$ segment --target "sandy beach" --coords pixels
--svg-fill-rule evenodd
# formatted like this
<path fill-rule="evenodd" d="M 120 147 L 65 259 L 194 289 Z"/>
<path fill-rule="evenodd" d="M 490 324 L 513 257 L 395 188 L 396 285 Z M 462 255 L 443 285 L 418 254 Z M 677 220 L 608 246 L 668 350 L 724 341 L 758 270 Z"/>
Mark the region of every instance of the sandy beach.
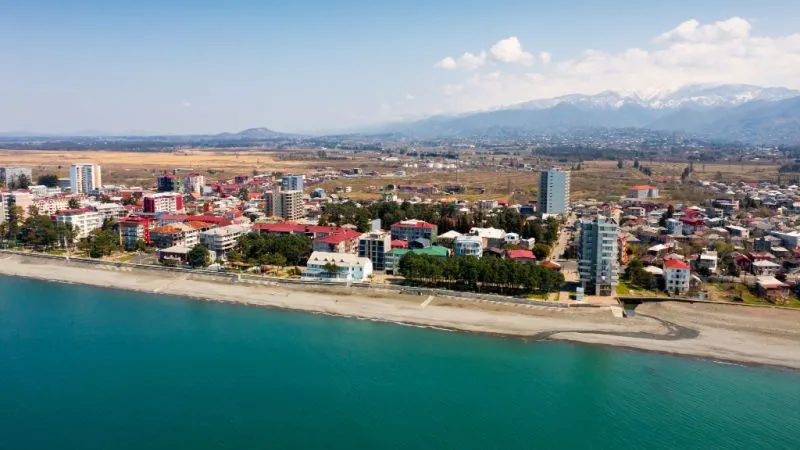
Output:
<path fill-rule="evenodd" d="M 633 318 L 616 318 L 608 307 L 582 308 L 521 307 L 472 302 L 450 298 L 435 298 L 429 302 L 425 297 L 367 291 L 359 288 L 282 287 L 198 279 L 190 274 L 138 270 L 124 271 L 67 262 L 4 254 L 0 258 L 0 275 L 15 276 L 209 300 L 287 309 L 472 332 L 477 332 L 615 346 L 723 361 L 776 366 L 800 369 L 800 311 L 765 308 L 751 308 L 732 305 L 694 304 L 667 302 L 641 305 Z"/>

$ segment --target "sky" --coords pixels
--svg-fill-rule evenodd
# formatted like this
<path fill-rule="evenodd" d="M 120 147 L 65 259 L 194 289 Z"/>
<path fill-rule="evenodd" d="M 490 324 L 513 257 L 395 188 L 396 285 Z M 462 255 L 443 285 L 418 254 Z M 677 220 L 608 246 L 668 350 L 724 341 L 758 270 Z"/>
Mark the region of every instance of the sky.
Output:
<path fill-rule="evenodd" d="M 353 130 L 369 125 L 495 108 L 530 100 L 574 93 L 592 94 L 610 89 L 647 94 L 692 83 L 743 83 L 800 88 L 800 3 L 783 0 L 674 0 L 669 2 L 562 0 L 557 2 L 526 0 L 334 0 L 219 0 L 0 0 L 0 132 L 97 133 L 214 133 L 260 127 L 287 132 L 316 133 Z"/>

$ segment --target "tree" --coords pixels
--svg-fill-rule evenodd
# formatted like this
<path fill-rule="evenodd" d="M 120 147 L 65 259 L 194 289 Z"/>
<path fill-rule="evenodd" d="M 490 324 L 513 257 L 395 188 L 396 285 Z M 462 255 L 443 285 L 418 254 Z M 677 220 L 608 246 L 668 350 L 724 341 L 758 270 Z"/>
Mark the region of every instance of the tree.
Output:
<path fill-rule="evenodd" d="M 635 159 L 633 163 L 633 167 L 636 169 L 638 169 L 640 164 L 639 163 L 638 159 Z"/>
<path fill-rule="evenodd" d="M 10 190 L 19 189 L 28 189 L 31 184 L 31 179 L 25 174 L 21 174 L 12 180 L 9 186 Z"/>
<path fill-rule="evenodd" d="M 139 252 L 143 252 L 146 251 L 146 243 L 144 240 L 140 239 L 135 242 L 134 246 L 134 250 Z"/>
<path fill-rule="evenodd" d="M 38 176 L 37 184 L 47 186 L 45 187 L 53 188 L 58 187 L 59 183 L 59 179 L 57 175 L 53 174 L 49 174 L 45 175 Z"/>
<path fill-rule="evenodd" d="M 71 209 L 79 209 L 81 206 L 80 202 L 75 198 L 70 198 L 68 201 L 68 208 Z"/>
<path fill-rule="evenodd" d="M 138 199 L 135 197 L 131 195 L 124 199 L 122 202 L 123 205 L 129 205 L 134 206 L 138 204 Z"/>
<path fill-rule="evenodd" d="M 551 251 L 551 247 L 545 244 L 537 243 L 533 247 L 533 252 L 537 259 L 537 260 L 541 261 L 547 258 Z"/>
<path fill-rule="evenodd" d="M 623 169 L 624 167 L 624 163 L 621 159 L 617 161 L 617 168 L 619 169 Z"/>
<path fill-rule="evenodd" d="M 210 264 L 211 260 L 209 253 L 209 249 L 205 245 L 201 244 L 197 244 L 190 250 L 187 256 L 187 261 L 190 266 L 194 268 L 199 268 L 206 267 Z"/>
<path fill-rule="evenodd" d="M 249 199 L 249 190 L 245 187 L 241 187 L 239 190 L 237 197 L 243 201 L 248 201 Z"/>

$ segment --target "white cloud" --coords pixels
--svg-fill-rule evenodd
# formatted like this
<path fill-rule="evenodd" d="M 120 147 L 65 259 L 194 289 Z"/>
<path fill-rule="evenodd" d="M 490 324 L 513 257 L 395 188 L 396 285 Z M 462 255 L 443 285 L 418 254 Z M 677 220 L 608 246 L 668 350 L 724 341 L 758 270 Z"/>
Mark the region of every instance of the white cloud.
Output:
<path fill-rule="evenodd" d="M 450 57 L 446 57 L 436 63 L 436 67 L 449 70 L 461 69 L 469 71 L 478 69 L 486 63 L 486 52 L 481 52 L 478 54 L 474 54 L 470 52 L 466 52 L 457 59 Z"/>
<path fill-rule="evenodd" d="M 534 58 L 532 54 L 523 50 L 522 45 L 517 37 L 509 37 L 498 42 L 491 47 L 490 51 L 493 57 L 499 61 L 507 63 L 517 63 L 525 65 L 532 65 Z"/>
<path fill-rule="evenodd" d="M 188 101 L 184 100 L 181 104 L 182 107 L 184 108 L 188 108 L 192 107 L 192 103 Z"/>
<path fill-rule="evenodd" d="M 540 98 L 544 98 L 573 93 L 596 93 L 607 89 L 643 92 L 672 88 L 695 83 L 739 83 L 800 88 L 800 33 L 781 36 L 755 35 L 751 23 L 738 16 L 726 20 L 705 24 L 695 20 L 689 20 L 664 33 L 657 34 L 650 44 L 643 47 L 632 47 L 616 53 L 590 49 L 570 59 L 555 60 L 545 51 L 540 52 L 541 69 L 535 73 L 522 74 L 514 70 L 489 73 L 476 73 L 460 82 L 443 86 L 448 110 L 457 111 L 495 107 Z M 533 61 L 520 55 L 525 52 L 518 40 L 510 38 L 496 43 L 489 52 L 494 60 Z"/>

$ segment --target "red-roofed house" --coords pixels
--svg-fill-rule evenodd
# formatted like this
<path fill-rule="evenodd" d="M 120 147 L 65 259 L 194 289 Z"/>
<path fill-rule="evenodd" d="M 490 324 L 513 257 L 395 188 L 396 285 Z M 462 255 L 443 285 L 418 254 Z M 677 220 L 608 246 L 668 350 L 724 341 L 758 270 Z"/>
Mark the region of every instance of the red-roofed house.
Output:
<path fill-rule="evenodd" d="M 399 248 L 403 249 L 408 247 L 408 242 L 403 240 L 392 240 L 391 243 L 391 247 L 392 249 Z"/>
<path fill-rule="evenodd" d="M 659 196 L 659 188 L 655 186 L 643 185 L 639 185 L 629 188 L 628 195 L 629 198 L 639 199 L 648 198 L 655 198 Z"/>
<path fill-rule="evenodd" d="M 687 263 L 678 259 L 669 259 L 664 261 L 664 271 L 665 287 L 668 292 L 680 295 L 684 294 L 689 291 L 690 285 L 690 267 Z"/>
<path fill-rule="evenodd" d="M 436 242 L 437 235 L 437 226 L 421 220 L 406 220 L 393 224 L 391 227 L 392 240 L 399 240 L 412 241 L 419 238 L 423 238 L 428 240 L 432 243 Z"/>
<path fill-rule="evenodd" d="M 313 240 L 313 250 L 316 251 L 334 253 L 358 253 L 358 245 L 359 237 L 363 234 L 354 230 L 344 229 L 341 232 L 324 237 L 318 238 Z"/>
<path fill-rule="evenodd" d="M 516 250 L 507 250 L 506 254 L 506 258 L 513 260 L 517 262 L 528 263 L 536 263 L 536 258 L 532 251 L 530 250 L 514 249 Z"/>

